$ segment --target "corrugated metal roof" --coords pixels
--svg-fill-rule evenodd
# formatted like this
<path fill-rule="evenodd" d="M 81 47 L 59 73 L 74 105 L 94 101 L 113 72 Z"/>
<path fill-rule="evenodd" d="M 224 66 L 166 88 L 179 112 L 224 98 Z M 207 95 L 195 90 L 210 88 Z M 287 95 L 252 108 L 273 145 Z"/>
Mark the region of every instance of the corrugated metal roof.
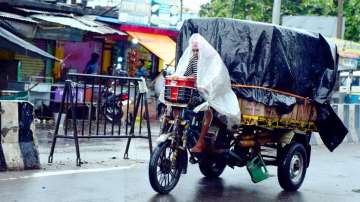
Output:
<path fill-rule="evenodd" d="M 92 16 L 88 15 L 87 16 L 75 17 L 76 19 L 85 24 L 89 26 L 96 27 L 97 29 L 105 34 L 114 34 L 123 35 L 127 35 L 127 34 L 119 30 L 114 29 L 104 23 L 98 22 L 94 20 L 96 20 L 96 16 Z"/>
<path fill-rule="evenodd" d="M 38 22 L 28 17 L 26 17 L 19 15 L 11 13 L 3 12 L 0 11 L 0 18 L 4 18 L 16 20 L 32 23 L 36 23 L 34 24 L 38 23 Z"/>
<path fill-rule="evenodd" d="M 0 40 L 0 48 L 13 50 L 15 52 L 31 56 L 39 56 L 56 60 L 60 60 L 46 52 L 30 43 L 24 40 L 8 31 L 1 27 L 0 28 L 0 38 L 2 38 L 2 40 Z"/>
<path fill-rule="evenodd" d="M 120 20 L 116 18 L 107 17 L 97 16 L 96 19 L 98 21 L 110 23 L 117 24 L 122 24 Z"/>
<path fill-rule="evenodd" d="M 31 14 L 45 14 L 50 15 L 65 16 L 70 16 L 71 14 L 56 12 L 52 12 L 40 10 L 36 10 L 30 9 L 25 8 L 15 7 L 15 9 L 25 12 L 30 15 Z"/>
<path fill-rule="evenodd" d="M 104 35 L 111 34 L 126 35 L 126 33 L 117 30 L 98 22 L 96 22 L 90 18 L 85 16 L 81 17 L 65 17 L 61 16 L 43 15 L 33 15 L 30 17 L 52 23 L 59 24 L 86 31 L 100 34 Z"/>

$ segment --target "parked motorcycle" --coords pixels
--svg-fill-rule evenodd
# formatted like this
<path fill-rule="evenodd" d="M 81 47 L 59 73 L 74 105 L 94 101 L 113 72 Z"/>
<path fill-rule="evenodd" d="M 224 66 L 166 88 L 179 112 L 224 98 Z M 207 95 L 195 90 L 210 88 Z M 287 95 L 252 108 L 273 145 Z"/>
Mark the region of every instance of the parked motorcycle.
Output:
<path fill-rule="evenodd" d="M 102 91 L 102 94 L 104 102 L 102 104 L 102 111 L 104 116 L 110 123 L 119 124 L 120 124 L 121 121 L 123 117 L 124 113 L 123 107 L 126 106 L 131 103 L 130 102 L 128 92 L 124 89 L 123 88 L 121 93 L 117 90 L 122 88 L 119 87 L 115 88 L 116 83 L 112 82 L 110 87 Z M 131 113 L 129 113 L 129 115 L 128 119 L 131 120 L 133 118 Z"/>
<path fill-rule="evenodd" d="M 122 106 L 127 103 L 125 103 L 127 100 L 128 95 L 126 94 L 124 94 L 116 95 L 112 93 L 109 95 L 104 95 L 105 102 L 104 102 L 102 107 L 103 109 L 103 113 L 106 119 L 110 122 L 112 122 L 119 123 L 123 115 L 123 113 Z"/>

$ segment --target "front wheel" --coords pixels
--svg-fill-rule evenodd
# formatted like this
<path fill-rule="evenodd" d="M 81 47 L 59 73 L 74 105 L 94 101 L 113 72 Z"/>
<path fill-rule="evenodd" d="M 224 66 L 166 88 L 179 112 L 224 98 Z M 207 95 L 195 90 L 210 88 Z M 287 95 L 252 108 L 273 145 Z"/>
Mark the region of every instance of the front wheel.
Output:
<path fill-rule="evenodd" d="M 150 159 L 149 168 L 149 177 L 150 183 L 153 189 L 157 192 L 161 194 L 166 194 L 170 192 L 174 188 L 178 182 L 181 174 L 181 170 L 177 160 L 173 161 L 176 149 L 171 148 L 171 144 L 170 141 L 166 141 L 166 142 L 159 144 L 155 149 Z M 175 158 L 176 159 L 179 157 Z"/>
<path fill-rule="evenodd" d="M 286 146 L 281 152 L 279 160 L 278 169 L 278 180 L 281 187 L 286 191 L 297 191 L 302 184 L 305 177 L 306 172 L 307 168 L 307 154 L 305 148 L 303 144 L 297 143 L 293 143 Z"/>

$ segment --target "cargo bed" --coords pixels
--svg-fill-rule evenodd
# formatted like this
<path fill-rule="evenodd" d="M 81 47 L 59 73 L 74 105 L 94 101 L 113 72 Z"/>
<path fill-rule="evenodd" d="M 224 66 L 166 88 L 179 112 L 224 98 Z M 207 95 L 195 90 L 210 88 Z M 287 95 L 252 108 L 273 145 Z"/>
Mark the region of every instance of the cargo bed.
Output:
<path fill-rule="evenodd" d="M 238 98 L 241 111 L 241 125 L 252 126 L 256 126 L 263 127 L 271 129 L 282 129 L 297 130 L 305 132 L 313 132 L 317 131 L 315 120 L 316 122 L 317 113 L 315 105 L 307 101 L 302 104 L 295 104 L 291 112 L 284 114 L 279 114 L 275 107 L 270 107 L 258 102 L 248 101 L 244 99 Z"/>

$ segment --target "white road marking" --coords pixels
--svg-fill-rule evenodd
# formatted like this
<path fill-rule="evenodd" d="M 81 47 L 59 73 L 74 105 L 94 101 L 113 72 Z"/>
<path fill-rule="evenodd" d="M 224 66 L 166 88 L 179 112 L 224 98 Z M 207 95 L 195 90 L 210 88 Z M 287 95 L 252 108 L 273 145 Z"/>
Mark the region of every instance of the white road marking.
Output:
<path fill-rule="evenodd" d="M 22 176 L 16 177 L 12 177 L 0 179 L 0 181 L 6 181 L 22 179 L 37 178 L 53 176 L 66 175 L 76 174 L 83 173 L 88 173 L 103 172 L 119 170 L 123 170 L 130 169 L 136 166 L 135 165 L 134 163 L 133 165 L 127 166 L 118 167 L 104 168 L 85 169 L 73 170 L 53 171 L 42 172 L 36 173 L 29 175 Z"/>

